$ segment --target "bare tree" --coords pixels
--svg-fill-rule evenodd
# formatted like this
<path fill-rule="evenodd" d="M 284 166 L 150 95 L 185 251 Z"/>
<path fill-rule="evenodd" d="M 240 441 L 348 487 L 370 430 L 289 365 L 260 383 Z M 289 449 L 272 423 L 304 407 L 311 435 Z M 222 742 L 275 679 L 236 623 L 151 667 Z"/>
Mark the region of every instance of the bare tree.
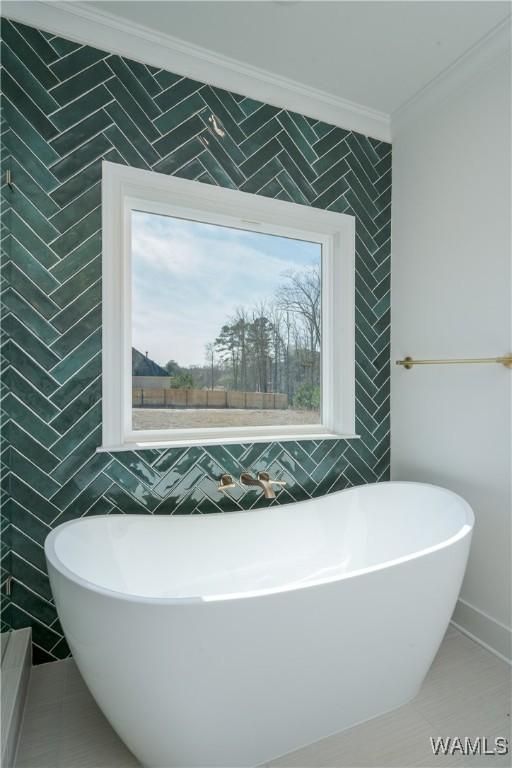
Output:
<path fill-rule="evenodd" d="M 300 272 L 286 272 L 286 282 L 279 287 L 277 294 L 277 302 L 283 309 L 296 314 L 305 319 L 309 326 L 310 334 L 310 339 L 319 349 L 321 337 L 321 325 L 320 302 L 321 295 L 320 274 L 319 268 L 314 267 Z"/>
<path fill-rule="evenodd" d="M 279 287 L 277 295 L 278 305 L 288 312 L 293 314 L 305 337 L 299 342 L 296 338 L 295 350 L 301 350 L 301 364 L 304 371 L 304 376 L 312 388 L 319 384 L 319 357 L 321 345 L 321 292 L 320 269 L 315 267 L 298 272 L 290 272 L 286 274 L 287 281 Z"/>

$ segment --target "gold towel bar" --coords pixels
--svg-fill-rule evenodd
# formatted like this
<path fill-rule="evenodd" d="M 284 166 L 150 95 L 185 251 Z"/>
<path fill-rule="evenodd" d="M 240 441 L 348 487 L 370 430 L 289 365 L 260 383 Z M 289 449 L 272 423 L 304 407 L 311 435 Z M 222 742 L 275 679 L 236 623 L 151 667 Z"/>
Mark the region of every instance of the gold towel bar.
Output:
<path fill-rule="evenodd" d="M 407 371 L 416 365 L 433 365 L 456 364 L 481 364 L 498 363 L 508 368 L 512 369 L 512 354 L 504 356 L 489 358 L 450 359 L 428 359 L 416 360 L 408 356 L 401 360 L 396 360 L 396 365 L 403 366 Z"/>

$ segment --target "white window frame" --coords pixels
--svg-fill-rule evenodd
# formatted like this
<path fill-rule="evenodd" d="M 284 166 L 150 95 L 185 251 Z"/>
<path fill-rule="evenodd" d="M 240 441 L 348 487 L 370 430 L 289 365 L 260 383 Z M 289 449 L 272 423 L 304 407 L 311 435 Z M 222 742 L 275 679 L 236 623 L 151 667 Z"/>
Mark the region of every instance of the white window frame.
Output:
<path fill-rule="evenodd" d="M 355 438 L 355 308 L 355 225 L 353 216 L 315 208 L 102 161 L 103 274 L 103 425 L 102 450 L 131 450 L 148 448 L 282 440 Z M 131 210 L 139 210 L 311 241 L 322 244 L 322 271 L 321 301 L 322 323 L 321 356 L 321 425 L 305 425 L 179 429 L 145 431 L 132 429 Z"/>

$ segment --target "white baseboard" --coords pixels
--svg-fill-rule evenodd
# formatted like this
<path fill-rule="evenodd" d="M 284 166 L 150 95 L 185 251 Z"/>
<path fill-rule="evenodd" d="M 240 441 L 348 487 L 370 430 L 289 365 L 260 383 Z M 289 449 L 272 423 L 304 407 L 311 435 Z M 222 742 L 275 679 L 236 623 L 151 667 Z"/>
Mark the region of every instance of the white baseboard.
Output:
<path fill-rule="evenodd" d="M 451 622 L 459 630 L 503 660 L 512 665 L 512 630 L 483 612 L 464 600 L 459 599 L 456 605 Z"/>
<path fill-rule="evenodd" d="M 19 737 L 30 676 L 31 664 L 31 628 L 2 633 L 2 656 L 1 667 L 2 679 L 1 702 L 1 743 L 2 747 L 1 764 L 5 768 L 13 768 Z"/>

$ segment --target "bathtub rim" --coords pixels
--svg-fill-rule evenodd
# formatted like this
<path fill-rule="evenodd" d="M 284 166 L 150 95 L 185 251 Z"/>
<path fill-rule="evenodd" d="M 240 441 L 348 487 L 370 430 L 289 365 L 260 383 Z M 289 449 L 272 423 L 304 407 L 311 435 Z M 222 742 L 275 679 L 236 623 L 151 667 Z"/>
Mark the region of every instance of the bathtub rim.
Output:
<path fill-rule="evenodd" d="M 452 546 L 473 533 L 475 515 L 469 503 L 457 493 L 441 486 L 430 483 L 391 480 L 355 486 L 290 504 L 274 505 L 260 509 L 208 513 L 208 517 L 230 515 L 240 516 L 259 513 L 272 510 L 273 514 L 286 507 L 318 501 L 325 496 L 336 496 L 363 488 L 383 485 L 404 486 L 416 486 L 422 488 L 434 489 L 456 498 L 465 514 L 465 520 L 458 531 L 452 536 L 433 545 L 396 558 L 363 568 L 354 570 L 342 575 L 316 579 L 303 583 L 242 592 L 224 593 L 204 596 L 200 595 L 177 597 L 151 597 L 113 590 L 84 578 L 64 565 L 56 553 L 55 546 L 56 539 L 65 528 L 78 524 L 88 518 L 78 517 L 60 524 L 47 535 L 44 545 L 45 556 L 48 564 L 64 577 L 81 587 L 106 597 L 136 603 L 152 605 L 198 605 L 262 597 L 302 590 L 348 580 L 390 568 L 424 557 Z M 172 515 L 141 514 L 130 515 L 130 518 L 173 517 Z M 112 515 L 96 515 L 88 519 L 112 519 Z"/>

